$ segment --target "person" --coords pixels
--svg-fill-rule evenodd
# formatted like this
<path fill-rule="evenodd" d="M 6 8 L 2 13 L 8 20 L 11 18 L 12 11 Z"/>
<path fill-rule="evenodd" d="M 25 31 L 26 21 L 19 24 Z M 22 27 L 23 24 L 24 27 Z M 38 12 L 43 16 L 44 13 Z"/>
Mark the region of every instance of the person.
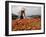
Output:
<path fill-rule="evenodd" d="M 20 19 L 23 19 L 25 15 L 25 9 L 23 7 L 21 11 Z"/>

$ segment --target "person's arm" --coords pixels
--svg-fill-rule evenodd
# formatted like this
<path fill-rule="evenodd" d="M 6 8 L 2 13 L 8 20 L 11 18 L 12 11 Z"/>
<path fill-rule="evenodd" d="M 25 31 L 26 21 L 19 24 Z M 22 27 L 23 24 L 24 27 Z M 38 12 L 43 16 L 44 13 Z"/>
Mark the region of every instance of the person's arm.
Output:
<path fill-rule="evenodd" d="M 25 15 L 25 9 L 24 12 L 24 18 L 26 18 Z"/>

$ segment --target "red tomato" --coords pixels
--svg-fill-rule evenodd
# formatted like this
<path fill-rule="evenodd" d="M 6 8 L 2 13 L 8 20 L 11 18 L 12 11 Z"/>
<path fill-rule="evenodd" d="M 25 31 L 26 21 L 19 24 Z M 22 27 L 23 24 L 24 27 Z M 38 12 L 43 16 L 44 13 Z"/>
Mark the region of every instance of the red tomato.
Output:
<path fill-rule="evenodd" d="M 32 30 L 36 30 L 36 27 L 34 26 L 33 25 Z"/>

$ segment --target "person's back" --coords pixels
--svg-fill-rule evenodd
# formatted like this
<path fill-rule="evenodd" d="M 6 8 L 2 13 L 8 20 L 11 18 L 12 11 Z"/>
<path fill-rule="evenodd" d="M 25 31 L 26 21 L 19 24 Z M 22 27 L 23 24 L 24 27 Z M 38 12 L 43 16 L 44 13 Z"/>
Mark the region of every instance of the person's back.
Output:
<path fill-rule="evenodd" d="M 25 15 L 25 10 L 23 10 L 25 9 L 21 10 L 21 13 L 20 18 L 23 19 Z"/>

